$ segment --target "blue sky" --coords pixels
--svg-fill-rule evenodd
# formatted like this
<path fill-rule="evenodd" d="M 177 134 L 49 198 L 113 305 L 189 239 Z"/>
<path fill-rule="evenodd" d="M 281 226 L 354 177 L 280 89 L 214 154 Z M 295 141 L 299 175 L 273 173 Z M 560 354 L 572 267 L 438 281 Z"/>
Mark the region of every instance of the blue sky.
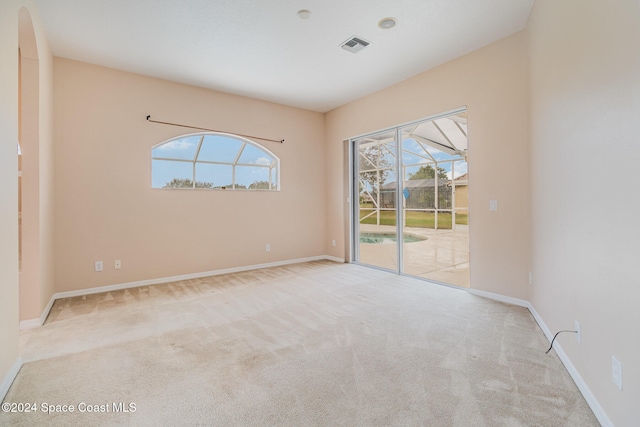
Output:
<path fill-rule="evenodd" d="M 428 160 L 416 155 L 403 151 L 403 162 L 405 165 L 418 164 L 429 164 Z M 438 161 L 443 161 L 450 160 L 460 156 L 452 156 L 448 154 L 431 147 L 427 147 L 430 154 Z M 467 162 L 463 161 L 455 161 L 453 179 L 454 179 L 468 172 Z M 412 139 L 405 139 L 403 142 L 403 150 L 408 150 L 422 153 L 425 151 Z M 439 163 L 438 166 L 444 169 L 447 173 L 448 178 L 452 179 L 452 162 L 446 162 L 444 163 Z M 407 167 L 407 174 L 413 173 L 419 169 L 419 166 Z"/>
<path fill-rule="evenodd" d="M 274 164 L 275 160 L 266 152 L 248 143 L 222 135 L 205 135 L 198 156 L 198 161 L 215 161 L 229 164 L 218 164 L 196 163 L 196 181 L 212 182 L 214 186 L 223 186 L 230 185 L 233 180 L 233 163 L 237 160 L 235 170 L 236 184 L 248 186 L 252 183 L 258 181 L 269 181 L 269 165 Z M 155 158 L 163 158 L 181 160 L 191 160 L 195 158 L 202 135 L 198 134 L 175 139 L 154 148 L 151 155 Z M 186 162 L 159 160 L 153 160 L 152 188 L 160 188 L 175 178 L 186 179 L 193 179 L 193 162 Z M 275 169 L 273 169 L 272 183 L 276 182 Z"/>

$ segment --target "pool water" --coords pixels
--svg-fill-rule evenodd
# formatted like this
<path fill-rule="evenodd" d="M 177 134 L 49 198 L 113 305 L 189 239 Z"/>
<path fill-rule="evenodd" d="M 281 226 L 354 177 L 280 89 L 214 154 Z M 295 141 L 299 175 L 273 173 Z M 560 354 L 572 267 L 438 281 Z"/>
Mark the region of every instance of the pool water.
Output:
<path fill-rule="evenodd" d="M 360 233 L 360 243 L 376 244 L 387 243 L 397 243 L 397 235 L 394 233 Z M 407 234 L 403 234 L 403 243 L 409 243 L 427 240 L 427 237 L 420 237 L 413 235 Z"/>

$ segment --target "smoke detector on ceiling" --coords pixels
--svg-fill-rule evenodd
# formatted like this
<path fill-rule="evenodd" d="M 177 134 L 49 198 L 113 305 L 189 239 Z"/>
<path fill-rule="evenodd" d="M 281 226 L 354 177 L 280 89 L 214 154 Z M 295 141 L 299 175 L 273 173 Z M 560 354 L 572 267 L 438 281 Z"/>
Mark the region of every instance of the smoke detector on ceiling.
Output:
<path fill-rule="evenodd" d="M 370 43 L 358 37 L 353 36 L 344 42 L 340 45 L 343 49 L 353 53 L 356 53 L 367 47 Z"/>
<path fill-rule="evenodd" d="M 378 22 L 378 26 L 382 29 L 389 29 L 393 28 L 397 24 L 397 20 L 394 18 L 390 17 L 382 19 Z"/>
<path fill-rule="evenodd" d="M 301 19 L 305 20 L 310 18 L 312 13 L 311 12 L 311 11 L 304 9 L 297 11 L 297 16 Z"/>

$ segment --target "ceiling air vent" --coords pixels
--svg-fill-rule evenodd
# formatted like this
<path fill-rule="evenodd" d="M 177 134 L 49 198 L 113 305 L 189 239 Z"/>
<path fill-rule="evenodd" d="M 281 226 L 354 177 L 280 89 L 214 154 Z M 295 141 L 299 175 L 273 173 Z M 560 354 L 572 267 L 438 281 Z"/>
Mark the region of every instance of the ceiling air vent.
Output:
<path fill-rule="evenodd" d="M 370 43 L 360 38 L 354 36 L 350 38 L 346 41 L 341 44 L 341 47 L 349 52 L 356 53 L 367 47 Z"/>

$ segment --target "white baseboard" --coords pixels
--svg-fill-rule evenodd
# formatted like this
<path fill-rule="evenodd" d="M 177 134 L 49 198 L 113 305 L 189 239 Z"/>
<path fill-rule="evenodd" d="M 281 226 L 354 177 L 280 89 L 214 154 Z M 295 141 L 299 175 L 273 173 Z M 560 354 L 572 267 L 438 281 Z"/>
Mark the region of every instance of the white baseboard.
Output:
<path fill-rule="evenodd" d="M 474 289 L 466 289 L 468 293 L 475 295 L 494 300 L 518 306 L 529 308 L 530 304 L 528 301 L 511 297 L 506 296 L 490 292 Z"/>
<path fill-rule="evenodd" d="M 3 402 L 5 397 L 8 392 L 10 387 L 18 374 L 22 366 L 22 361 L 21 357 L 18 357 L 3 380 L 0 384 L 0 402 Z"/>
<path fill-rule="evenodd" d="M 613 427 L 614 425 L 587 385 L 586 383 L 562 348 L 560 344 L 556 341 L 553 348 L 589 406 L 600 423 L 604 427 Z M 525 307 L 529 310 L 546 337 L 551 342 L 553 334 L 529 301 L 514 298 L 479 290 L 471 289 L 466 290 L 472 294 L 518 306 Z"/>
<path fill-rule="evenodd" d="M 43 325 L 56 299 L 60 299 L 95 294 L 144 286 L 174 282 L 184 280 L 248 271 L 259 269 L 288 265 L 321 260 L 327 260 L 337 262 L 344 263 L 344 259 L 330 256 L 317 256 L 311 257 L 245 266 L 174 276 L 137 281 L 84 289 L 80 290 L 55 293 L 43 311 L 39 319 L 24 320 L 20 322 L 20 330 L 36 328 Z"/>
<path fill-rule="evenodd" d="M 62 292 L 54 294 L 39 319 L 20 321 L 20 329 L 26 329 L 38 327 L 43 325 L 56 299 L 87 295 L 125 289 L 192 279 L 233 273 L 314 261 L 325 260 L 344 263 L 344 259 L 326 255 L 312 257 L 223 269 L 190 274 L 145 280 L 72 291 Z M 613 424 L 569 358 L 563 350 L 560 344 L 555 342 L 554 349 L 593 412 L 603 427 L 613 427 Z M 548 340 L 551 341 L 553 335 L 533 306 L 529 301 L 475 289 L 465 289 L 471 294 L 506 303 L 527 308 L 531 313 Z M 0 386 L 0 398 L 4 398 L 10 386 L 22 365 L 20 357 L 7 375 Z"/>
<path fill-rule="evenodd" d="M 36 328 L 42 326 L 43 323 L 40 318 L 36 318 L 38 319 L 21 320 L 19 324 L 19 329 L 22 330 L 31 329 Z"/>
<path fill-rule="evenodd" d="M 47 305 L 41 314 L 40 318 L 20 321 L 19 328 L 21 330 L 31 329 L 39 327 L 43 325 L 54 303 L 56 298 L 54 294 L 50 299 Z"/>
<path fill-rule="evenodd" d="M 614 425 L 585 382 L 567 355 L 558 341 L 554 341 L 553 348 L 589 406 L 600 423 L 604 427 L 613 427 Z M 552 342 L 553 334 L 532 305 L 528 303 L 528 308 L 541 329 L 549 341 Z"/>

